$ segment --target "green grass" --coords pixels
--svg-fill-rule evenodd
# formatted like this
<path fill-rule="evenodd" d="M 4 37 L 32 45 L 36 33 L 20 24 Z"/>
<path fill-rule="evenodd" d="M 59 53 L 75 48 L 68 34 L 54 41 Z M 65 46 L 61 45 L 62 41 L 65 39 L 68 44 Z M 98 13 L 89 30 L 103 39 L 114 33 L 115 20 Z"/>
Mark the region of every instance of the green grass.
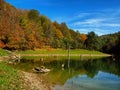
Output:
<path fill-rule="evenodd" d="M 4 62 L 0 62 L 0 90 L 22 90 L 23 88 L 22 84 L 22 80 L 20 76 L 19 77 L 19 72 L 13 68 L 9 66 L 5 63 Z"/>
<path fill-rule="evenodd" d="M 0 49 L 0 56 L 4 56 L 8 55 L 7 51 L 3 49 Z"/>
<path fill-rule="evenodd" d="M 32 50 L 22 51 L 16 53 L 23 54 L 67 54 L 68 52 L 68 50 L 60 49 L 41 49 L 37 50 L 33 50 L 35 51 Z M 96 51 L 92 51 L 81 49 L 73 49 L 75 50 L 70 50 L 70 54 L 102 54 L 104 53 Z"/>
<path fill-rule="evenodd" d="M 35 62 L 43 60 L 46 61 L 60 60 L 68 60 L 68 56 L 23 56 L 20 58 L 27 60 L 31 60 Z M 70 56 L 70 60 L 93 60 L 103 58 L 107 56 L 81 56 L 83 57 L 77 56 Z"/>
<path fill-rule="evenodd" d="M 39 50 L 36 50 L 32 51 L 34 50 L 29 50 L 16 52 L 16 53 L 21 54 L 31 54 L 31 56 L 24 56 L 21 58 L 30 59 L 35 59 L 36 61 L 41 59 L 39 58 L 43 58 L 45 60 L 61 60 L 65 59 L 63 60 L 68 59 L 68 56 L 57 56 L 59 57 L 55 56 L 50 56 L 52 55 L 48 56 L 32 56 L 32 54 L 68 54 L 68 50 L 62 49 L 37 49 Z M 88 59 L 92 57 L 93 58 L 100 58 L 103 56 L 89 56 L 92 54 L 96 54 L 105 56 L 104 55 L 104 53 L 96 51 L 91 51 L 83 49 L 73 49 L 75 50 L 71 49 L 70 52 L 70 54 L 90 54 L 87 56 L 82 56 L 82 59 Z M 70 60 L 71 59 L 81 60 L 81 56 L 77 55 L 79 56 L 70 56 Z"/>

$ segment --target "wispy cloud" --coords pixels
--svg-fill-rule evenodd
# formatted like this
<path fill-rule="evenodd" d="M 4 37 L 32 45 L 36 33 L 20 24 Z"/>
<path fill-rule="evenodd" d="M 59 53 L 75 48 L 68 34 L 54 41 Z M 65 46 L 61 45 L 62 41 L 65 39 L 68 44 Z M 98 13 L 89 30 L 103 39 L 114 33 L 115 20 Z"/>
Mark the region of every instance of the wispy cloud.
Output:
<path fill-rule="evenodd" d="M 81 13 L 77 15 L 76 18 L 83 18 L 90 15 L 90 13 Z"/>
<path fill-rule="evenodd" d="M 80 21 L 76 22 L 72 24 L 73 26 L 86 25 L 90 25 L 102 23 L 102 22 L 106 20 L 104 19 L 86 19 L 88 20 Z"/>
<path fill-rule="evenodd" d="M 101 10 L 103 11 L 95 12 L 90 12 L 84 13 L 84 12 L 76 14 L 75 14 L 72 16 L 63 16 L 62 18 L 62 16 L 58 18 L 55 18 L 59 23 L 64 22 L 68 23 L 66 24 L 72 29 L 81 31 L 79 32 L 81 33 L 86 33 L 86 34 L 91 31 L 94 31 L 96 34 L 101 35 L 109 33 L 113 33 L 119 31 L 120 31 L 120 10 Z"/>
<path fill-rule="evenodd" d="M 80 32 L 84 32 L 84 33 L 92 31 L 94 31 L 98 34 L 100 35 L 108 33 L 112 33 L 120 30 L 120 9 L 116 10 L 107 10 L 91 13 L 84 13 L 77 15 L 81 17 L 79 18 L 78 16 L 76 21 L 74 21 L 74 20 L 70 22 L 69 23 L 69 27 L 73 28 L 71 29 L 76 29 L 80 31 Z"/>
<path fill-rule="evenodd" d="M 104 22 L 107 20 L 101 19 L 90 19 L 92 20 L 87 20 L 82 22 L 78 21 L 80 22 L 76 22 L 70 25 L 77 27 L 99 27 L 97 28 L 104 27 L 112 27 L 110 28 L 115 27 L 120 27 L 120 23 L 114 23 Z"/>

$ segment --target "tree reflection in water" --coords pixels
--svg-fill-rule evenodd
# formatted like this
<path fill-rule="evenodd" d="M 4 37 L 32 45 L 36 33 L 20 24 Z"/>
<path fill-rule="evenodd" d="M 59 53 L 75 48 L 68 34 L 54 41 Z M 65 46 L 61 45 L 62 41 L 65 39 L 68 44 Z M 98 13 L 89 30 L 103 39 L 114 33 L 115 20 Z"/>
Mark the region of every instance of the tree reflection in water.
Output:
<path fill-rule="evenodd" d="M 90 82 L 93 86 L 96 82 L 97 84 L 97 80 L 96 78 L 98 74 L 99 76 L 103 74 L 103 76 L 99 77 L 101 81 L 99 81 L 101 85 L 102 83 L 100 82 L 108 81 L 112 82 L 114 86 L 116 82 L 116 85 L 120 84 L 120 59 L 118 58 L 117 57 L 114 61 L 111 57 L 106 58 L 94 59 L 90 59 L 92 58 L 84 60 L 82 57 L 82 60 L 77 60 L 71 59 L 68 64 L 68 60 L 60 60 L 44 61 L 44 62 L 32 60 L 27 60 L 23 59 L 20 64 L 16 65 L 16 68 L 31 72 L 32 68 L 36 66 L 39 66 L 44 65 L 46 67 L 51 69 L 51 72 L 50 72 L 46 74 L 40 74 L 40 76 L 41 76 L 51 84 L 54 86 L 59 85 L 59 86 L 63 86 L 67 84 L 72 85 L 74 84 L 74 86 L 79 87 L 75 85 L 77 85 L 77 83 L 81 83 L 79 84 L 82 88 L 82 83 L 80 82 L 85 82 L 86 79 L 89 84 L 87 85 L 90 85 Z M 111 81 L 108 79 L 110 74 L 116 75 L 115 77 L 111 78 L 110 77 Z M 83 76 L 85 77 L 84 81 L 79 81 L 79 79 L 83 78 Z M 105 76 L 107 72 L 107 76 L 106 76 L 107 80 L 104 80 L 104 75 L 105 73 Z M 62 64 L 64 64 L 64 69 L 62 69 Z M 102 84 L 106 84 L 108 83 L 104 83 Z M 78 88 L 74 89 L 77 90 L 77 89 Z M 116 81 L 113 80 L 115 79 Z M 68 84 L 71 83 L 73 84 Z M 67 90 L 66 88 L 65 90 Z M 80 90 L 79 88 L 78 90 Z M 116 77 L 118 78 L 115 78 Z"/>

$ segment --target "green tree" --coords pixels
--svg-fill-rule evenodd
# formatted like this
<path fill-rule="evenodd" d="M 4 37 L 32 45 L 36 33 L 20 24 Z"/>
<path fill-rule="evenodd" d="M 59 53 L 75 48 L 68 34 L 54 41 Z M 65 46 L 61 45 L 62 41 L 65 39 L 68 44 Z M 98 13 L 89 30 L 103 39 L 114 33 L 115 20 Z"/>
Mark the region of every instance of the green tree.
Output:
<path fill-rule="evenodd" d="M 52 46 L 54 40 L 55 30 L 56 30 L 54 26 L 53 25 L 50 20 L 48 20 L 44 22 L 43 27 L 44 33 L 46 40 L 45 41 L 47 46 Z"/>
<path fill-rule="evenodd" d="M 30 10 L 28 14 L 28 18 L 31 20 L 36 21 L 38 20 L 40 15 L 38 11 L 33 9 L 31 10 Z"/>
<path fill-rule="evenodd" d="M 92 50 L 97 50 L 98 48 L 99 43 L 98 42 L 98 36 L 92 31 L 93 32 L 89 32 L 87 36 L 87 38 L 85 42 L 86 48 Z"/>
<path fill-rule="evenodd" d="M 20 17 L 19 20 L 20 18 L 19 22 L 21 26 L 23 29 L 27 29 L 28 27 L 28 19 L 25 17 Z"/>
<path fill-rule="evenodd" d="M 2 10 L 4 4 L 4 0 L 0 0 L 0 10 Z"/>
<path fill-rule="evenodd" d="M 67 26 L 66 23 L 61 23 L 60 27 L 61 25 L 61 28 L 60 29 L 64 37 L 63 40 L 63 44 L 64 42 L 63 47 L 64 45 L 67 50 L 68 46 L 68 43 L 70 46 L 71 40 L 72 40 L 71 35 Z"/>

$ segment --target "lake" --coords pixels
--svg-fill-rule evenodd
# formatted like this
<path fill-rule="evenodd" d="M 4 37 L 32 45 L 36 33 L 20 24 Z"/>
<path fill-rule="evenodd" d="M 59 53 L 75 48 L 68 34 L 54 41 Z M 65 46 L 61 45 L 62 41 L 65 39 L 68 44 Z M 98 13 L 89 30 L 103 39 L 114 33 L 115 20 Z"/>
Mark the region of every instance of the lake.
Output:
<path fill-rule="evenodd" d="M 112 59 L 111 57 L 95 59 L 90 57 L 91 58 L 81 59 L 69 59 L 71 60 L 66 59 L 56 60 L 57 59 L 51 60 L 41 60 L 40 58 L 34 59 L 21 59 L 21 63 L 17 64 L 12 67 L 14 67 L 21 70 L 29 72 L 34 72 L 31 70 L 35 67 L 45 66 L 46 67 L 50 69 L 51 69 L 51 71 L 47 73 L 35 73 L 38 74 L 54 89 L 52 90 L 120 90 L 120 60 L 118 59 Z"/>

